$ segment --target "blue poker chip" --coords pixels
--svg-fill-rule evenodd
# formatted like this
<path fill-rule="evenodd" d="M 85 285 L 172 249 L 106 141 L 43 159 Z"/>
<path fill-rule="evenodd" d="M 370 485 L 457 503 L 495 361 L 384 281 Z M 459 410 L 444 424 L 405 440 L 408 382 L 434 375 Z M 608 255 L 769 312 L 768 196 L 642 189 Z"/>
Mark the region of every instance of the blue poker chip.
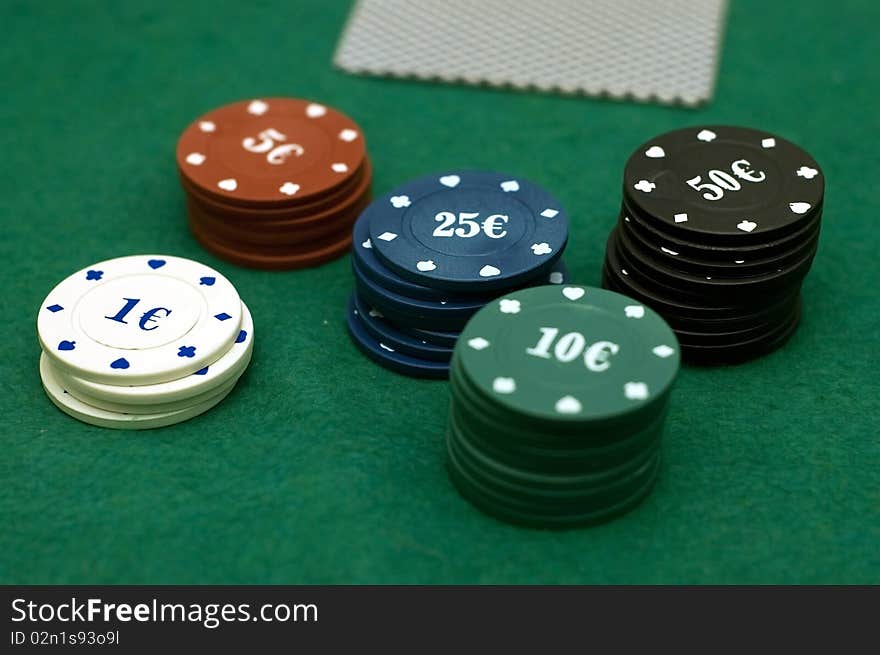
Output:
<path fill-rule="evenodd" d="M 353 295 L 355 307 L 365 328 L 375 339 L 398 352 L 421 359 L 444 362 L 450 362 L 452 355 L 452 348 L 448 346 L 438 346 L 414 335 L 401 330 L 390 322 L 379 310 L 370 307 L 368 303 L 355 292 Z"/>
<path fill-rule="evenodd" d="M 431 299 L 442 299 L 446 292 L 439 289 L 435 289 L 411 282 L 401 277 L 388 268 L 376 257 L 370 236 L 369 223 L 369 216 L 365 211 L 356 221 L 353 228 L 352 257 L 352 265 L 356 275 L 360 275 L 371 280 L 379 286 L 403 295 L 416 298 Z"/>
<path fill-rule="evenodd" d="M 418 329 L 420 328 L 402 327 L 401 329 L 421 341 L 443 347 L 454 348 L 460 333 L 456 331 L 452 332 Z"/>
<path fill-rule="evenodd" d="M 396 351 L 391 347 L 374 338 L 366 328 L 355 306 L 354 295 L 348 302 L 346 319 L 348 330 L 353 342 L 366 356 L 387 369 L 412 377 L 439 379 L 448 378 L 449 363 L 419 359 Z"/>
<path fill-rule="evenodd" d="M 469 293 L 482 293 L 495 289 L 510 289 L 542 275 L 561 255 L 568 240 L 568 218 L 558 201 L 540 187 L 520 178 L 494 172 L 459 172 L 425 177 L 405 184 L 371 203 L 360 218 L 369 228 L 369 249 L 381 263 L 405 280 L 426 287 Z M 356 242 L 356 249 L 367 241 Z"/>
<path fill-rule="evenodd" d="M 352 267 L 357 289 L 372 307 L 376 308 L 392 321 L 402 326 L 444 331 L 460 331 L 471 317 L 497 296 L 493 295 L 477 298 L 461 298 L 454 294 L 446 292 L 446 300 L 440 299 L 434 300 L 409 297 L 380 286 L 361 270 L 357 260 L 352 258 Z M 535 285 L 546 284 L 561 284 L 569 281 L 569 272 L 563 261 L 559 260 L 553 264 L 551 271 L 532 281 Z"/>

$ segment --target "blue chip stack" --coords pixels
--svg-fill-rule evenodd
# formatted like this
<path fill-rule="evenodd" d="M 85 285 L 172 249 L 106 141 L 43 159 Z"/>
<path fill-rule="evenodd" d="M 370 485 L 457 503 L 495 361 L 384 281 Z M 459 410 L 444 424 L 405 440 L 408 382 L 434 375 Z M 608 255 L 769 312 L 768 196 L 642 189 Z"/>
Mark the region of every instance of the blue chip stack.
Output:
<path fill-rule="evenodd" d="M 568 216 L 557 201 L 543 189 L 523 179 L 498 173 L 469 171 L 434 175 L 414 180 L 375 200 L 359 217 L 353 229 L 352 268 L 356 284 L 347 309 L 347 324 L 353 341 L 367 356 L 389 369 L 414 377 L 447 378 L 449 364 L 457 337 L 469 319 L 489 301 L 521 287 L 568 282 L 568 272 L 560 258 L 568 241 Z"/>

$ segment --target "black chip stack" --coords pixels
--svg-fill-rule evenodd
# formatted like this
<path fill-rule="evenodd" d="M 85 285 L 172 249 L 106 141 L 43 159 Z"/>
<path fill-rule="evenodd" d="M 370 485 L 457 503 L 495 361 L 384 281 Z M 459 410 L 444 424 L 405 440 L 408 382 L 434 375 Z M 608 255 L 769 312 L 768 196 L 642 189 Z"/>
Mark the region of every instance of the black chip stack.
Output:
<path fill-rule="evenodd" d="M 801 314 L 801 286 L 817 251 L 824 200 L 824 176 L 815 160 L 795 144 L 767 133 L 740 127 L 713 126 L 683 129 L 664 134 L 640 146 L 627 161 L 624 174 L 622 207 L 616 226 L 608 238 L 602 285 L 650 305 L 667 320 L 677 335 L 684 361 L 697 364 L 734 364 L 762 355 L 782 346 L 797 328 Z"/>

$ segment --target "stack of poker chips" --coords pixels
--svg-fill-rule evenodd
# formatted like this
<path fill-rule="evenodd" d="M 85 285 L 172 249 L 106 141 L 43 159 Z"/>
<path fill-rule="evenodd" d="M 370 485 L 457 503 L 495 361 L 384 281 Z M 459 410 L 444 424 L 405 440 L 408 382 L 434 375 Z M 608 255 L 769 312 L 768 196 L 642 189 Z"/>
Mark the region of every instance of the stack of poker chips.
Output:
<path fill-rule="evenodd" d="M 801 313 L 801 286 L 817 251 L 824 198 L 824 178 L 816 161 L 795 144 L 775 136 L 747 128 L 716 126 L 678 130 L 657 137 L 639 147 L 625 165 L 622 206 L 617 225 L 608 239 L 602 285 L 643 301 L 664 316 L 678 335 L 684 360 L 699 364 L 732 364 L 756 357 L 782 346 L 797 328 Z"/>
<path fill-rule="evenodd" d="M 567 272 L 560 258 L 568 240 L 568 218 L 556 199 L 540 188 L 520 178 L 492 172 L 457 172 L 425 177 L 407 183 L 373 202 L 354 224 L 352 264 L 356 287 L 348 303 L 347 320 L 350 336 L 363 353 L 386 368 L 415 377 L 446 378 L 457 337 L 471 316 L 493 299 L 510 290 L 538 284 L 561 284 L 567 280 Z"/>
<path fill-rule="evenodd" d="M 351 225 L 370 200 L 372 173 L 361 129 L 346 115 L 320 104 L 293 98 L 271 98 L 239 102 L 221 107 L 199 118 L 184 131 L 177 145 L 177 164 L 187 200 L 190 229 L 198 241 L 215 255 L 242 266 L 265 269 L 293 269 L 318 265 L 342 255 L 351 245 Z"/>
<path fill-rule="evenodd" d="M 447 438 L 447 466 L 451 480 L 463 496 L 483 511 L 508 522 L 543 528 L 562 528 L 602 522 L 630 510 L 651 492 L 660 467 L 660 447 L 671 388 L 679 367 L 678 345 L 674 333 L 659 315 L 634 300 L 604 289 L 563 285 L 522 289 L 490 303 L 470 320 L 457 343 L 450 373 L 451 405 Z"/>
<path fill-rule="evenodd" d="M 179 423 L 209 410 L 229 395 L 252 359 L 254 321 L 232 284 L 217 271 L 191 260 L 162 255 L 137 255 L 103 261 L 73 274 L 54 287 L 40 307 L 37 320 L 38 336 L 42 351 L 39 367 L 44 388 L 51 401 L 64 413 L 87 423 L 103 427 L 123 429 L 148 429 Z"/>

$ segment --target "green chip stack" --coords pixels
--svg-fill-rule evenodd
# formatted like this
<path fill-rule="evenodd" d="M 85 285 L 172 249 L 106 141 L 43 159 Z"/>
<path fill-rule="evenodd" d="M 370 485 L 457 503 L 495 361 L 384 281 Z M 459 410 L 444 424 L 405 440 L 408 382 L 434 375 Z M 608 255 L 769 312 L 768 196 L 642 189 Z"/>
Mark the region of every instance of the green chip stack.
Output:
<path fill-rule="evenodd" d="M 537 527 L 562 528 L 603 522 L 630 510 L 648 495 L 657 477 L 660 464 L 660 444 L 672 385 L 680 364 L 676 335 L 658 314 L 630 298 L 604 289 L 575 286 L 543 286 L 517 291 L 487 305 L 469 321 L 455 347 L 450 374 L 452 399 L 447 436 L 447 463 L 450 477 L 462 495 L 482 510 L 505 521 Z"/>

